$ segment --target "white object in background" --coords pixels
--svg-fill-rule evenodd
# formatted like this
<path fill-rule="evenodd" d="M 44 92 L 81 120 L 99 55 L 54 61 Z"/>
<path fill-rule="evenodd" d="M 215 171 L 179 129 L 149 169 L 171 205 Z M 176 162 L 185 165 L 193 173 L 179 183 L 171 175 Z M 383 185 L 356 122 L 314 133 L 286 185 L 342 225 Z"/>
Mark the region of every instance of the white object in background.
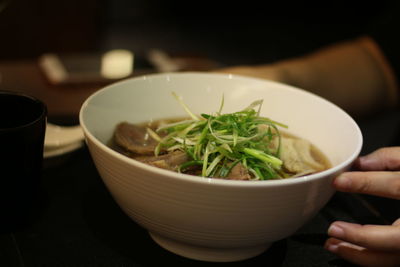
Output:
<path fill-rule="evenodd" d="M 54 84 L 58 84 L 64 82 L 68 77 L 68 73 L 60 59 L 59 56 L 53 53 L 46 53 L 39 58 L 39 64 L 41 68 L 42 68 L 50 82 Z"/>
<path fill-rule="evenodd" d="M 48 147 L 58 147 L 72 144 L 73 143 L 83 140 L 84 136 L 83 137 L 83 132 L 80 126 L 60 126 L 49 123 L 47 123 L 45 139 L 45 146 Z"/>
<path fill-rule="evenodd" d="M 116 79 L 123 78 L 130 75 L 133 70 L 133 63 L 134 57 L 133 53 L 127 50 L 120 49 L 116 49 L 107 52 L 103 54 L 101 61 L 101 75 L 105 78 L 112 79 Z"/>
<path fill-rule="evenodd" d="M 60 126 L 49 123 L 47 123 L 45 139 L 44 150 L 44 156 L 45 158 L 59 155 L 64 154 L 70 152 L 79 148 L 83 145 L 83 141 L 84 137 L 83 132 L 80 126 L 70 126 L 68 127 L 64 126 Z"/>
<path fill-rule="evenodd" d="M 165 52 L 161 50 L 156 49 L 152 49 L 148 54 L 148 59 L 156 68 L 158 72 L 175 72 L 180 70 L 181 68 L 180 64 L 173 59 Z"/>

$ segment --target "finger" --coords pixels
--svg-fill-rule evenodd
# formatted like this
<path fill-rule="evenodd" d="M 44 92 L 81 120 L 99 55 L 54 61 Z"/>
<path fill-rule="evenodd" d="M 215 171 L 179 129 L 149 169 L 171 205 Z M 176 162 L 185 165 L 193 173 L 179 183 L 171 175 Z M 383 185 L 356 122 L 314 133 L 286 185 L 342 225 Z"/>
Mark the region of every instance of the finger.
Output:
<path fill-rule="evenodd" d="M 340 221 L 335 221 L 337 222 L 332 223 L 328 230 L 328 234 L 332 237 L 346 241 L 356 245 L 370 249 L 384 251 L 398 251 L 400 254 L 400 226 L 392 225 L 363 225 L 344 222 Z"/>
<path fill-rule="evenodd" d="M 329 251 L 339 256 L 348 261 L 358 265 L 369 267 L 390 267 L 399 266 L 400 260 L 400 253 L 395 251 L 396 252 L 388 252 L 376 251 L 368 249 L 334 238 L 329 238 L 326 242 L 324 247 Z"/>
<path fill-rule="evenodd" d="M 397 199 L 400 199 L 400 172 L 385 172 L 346 172 L 340 175 L 333 180 L 333 185 L 337 190 L 341 191 L 375 195 L 380 196 Z"/>
<path fill-rule="evenodd" d="M 372 153 L 362 157 L 358 158 L 355 163 L 356 168 L 365 171 L 374 171 L 391 170 L 395 171 L 396 170 L 400 170 L 400 147 L 388 147 L 382 148 L 377 150 Z"/>

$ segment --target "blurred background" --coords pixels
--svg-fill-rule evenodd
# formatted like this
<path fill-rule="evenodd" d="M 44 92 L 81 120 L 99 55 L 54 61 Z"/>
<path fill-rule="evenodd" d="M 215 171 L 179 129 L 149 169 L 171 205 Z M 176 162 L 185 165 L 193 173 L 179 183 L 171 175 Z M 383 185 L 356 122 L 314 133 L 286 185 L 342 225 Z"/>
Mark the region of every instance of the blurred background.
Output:
<path fill-rule="evenodd" d="M 0 0 L 0 88 L 25 92 L 40 98 L 48 105 L 49 115 L 77 115 L 84 100 L 92 93 L 107 84 L 123 78 L 156 72 L 196 70 L 204 71 L 235 65 L 268 63 L 305 54 L 323 46 L 371 32 L 377 23 L 385 19 L 395 0 L 367 1 L 274 1 L 270 0 L 260 1 L 249 0 L 245 1 L 209 0 L 198 1 L 158 0 Z M 121 48 L 134 55 L 129 63 L 124 53 L 111 58 L 109 70 L 117 70 L 113 60 L 121 60 L 129 66 L 116 75 L 103 74 L 104 53 Z"/>
<path fill-rule="evenodd" d="M 115 0 L 0 0 L 0 30 L 1 34 L 0 59 L 36 58 L 43 53 L 50 52 L 62 53 L 69 52 L 101 51 L 117 48 L 129 49 L 139 54 L 144 54 L 150 49 L 160 49 L 172 54 L 188 54 L 201 56 L 213 59 L 222 65 L 248 64 L 269 62 L 305 53 L 326 44 L 356 36 L 370 30 L 371 26 L 378 19 L 390 8 L 390 0 L 374 1 L 322 1 L 311 3 L 301 1 L 211 1 Z"/>

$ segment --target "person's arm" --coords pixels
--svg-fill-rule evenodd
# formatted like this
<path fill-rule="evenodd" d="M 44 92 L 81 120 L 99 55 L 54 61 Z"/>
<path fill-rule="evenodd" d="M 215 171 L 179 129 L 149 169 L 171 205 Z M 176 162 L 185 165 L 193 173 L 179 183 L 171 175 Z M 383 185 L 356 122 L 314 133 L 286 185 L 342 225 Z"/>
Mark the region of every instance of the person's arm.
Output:
<path fill-rule="evenodd" d="M 339 43 L 321 49 L 307 55 L 270 64 L 254 66 L 239 66 L 217 70 L 220 72 L 230 73 L 250 76 L 274 80 L 295 86 L 310 91 L 323 97 L 335 103 L 347 111 L 351 114 L 356 116 L 377 111 L 377 110 L 395 106 L 398 101 L 398 92 L 395 76 L 389 64 L 377 44 L 370 37 L 364 37 L 353 40 Z"/>

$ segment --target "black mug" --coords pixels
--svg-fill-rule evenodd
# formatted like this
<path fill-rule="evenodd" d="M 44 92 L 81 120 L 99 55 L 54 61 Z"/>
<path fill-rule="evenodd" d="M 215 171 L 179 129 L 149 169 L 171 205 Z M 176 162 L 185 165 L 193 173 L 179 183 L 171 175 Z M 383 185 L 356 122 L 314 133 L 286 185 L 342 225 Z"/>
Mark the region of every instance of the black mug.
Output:
<path fill-rule="evenodd" d="M 41 177 L 43 161 L 43 153 L 47 114 L 47 109 L 45 104 L 39 100 L 31 96 L 21 93 L 5 91 L 0 91 L 0 232 L 8 232 L 17 230 L 31 222 L 34 215 L 34 210 L 39 201 L 41 186 Z"/>

